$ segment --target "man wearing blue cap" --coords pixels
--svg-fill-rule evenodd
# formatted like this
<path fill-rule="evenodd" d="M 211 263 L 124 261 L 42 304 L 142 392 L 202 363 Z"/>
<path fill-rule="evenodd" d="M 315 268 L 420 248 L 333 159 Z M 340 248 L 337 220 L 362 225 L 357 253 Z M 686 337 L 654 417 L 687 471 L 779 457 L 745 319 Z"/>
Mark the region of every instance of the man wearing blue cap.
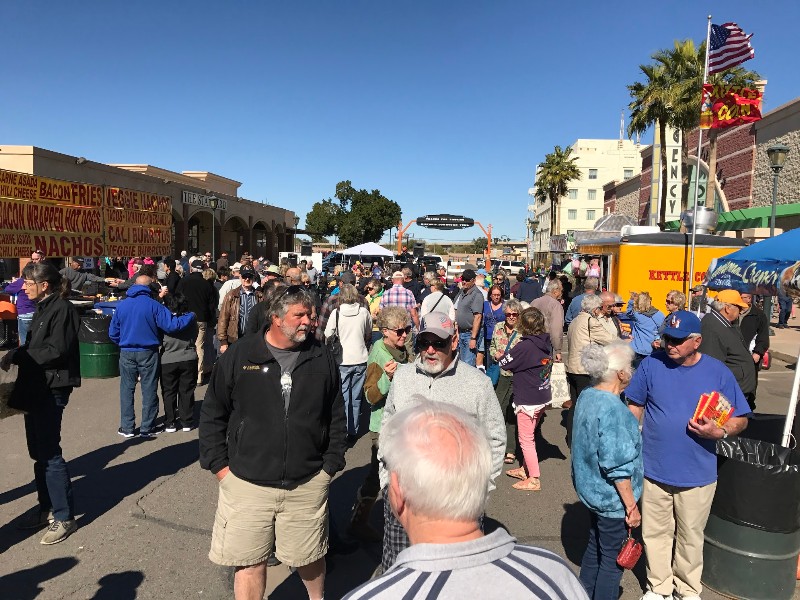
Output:
<path fill-rule="evenodd" d="M 642 498 L 642 534 L 647 556 L 647 590 L 641 600 L 659 600 L 677 597 L 683 600 L 699 600 L 702 589 L 701 580 L 703 564 L 703 533 L 714 495 L 717 477 L 716 440 L 739 434 L 746 427 L 749 408 L 742 391 L 729 368 L 721 361 L 698 352 L 702 340 L 700 319 L 691 312 L 680 310 L 667 317 L 660 350 L 654 352 L 641 362 L 625 392 L 631 411 L 638 420 L 643 418 L 642 441 L 645 480 Z M 701 395 L 716 391 L 726 397 L 733 407 L 733 416 L 721 427 L 708 420 L 693 421 L 693 415 Z"/>

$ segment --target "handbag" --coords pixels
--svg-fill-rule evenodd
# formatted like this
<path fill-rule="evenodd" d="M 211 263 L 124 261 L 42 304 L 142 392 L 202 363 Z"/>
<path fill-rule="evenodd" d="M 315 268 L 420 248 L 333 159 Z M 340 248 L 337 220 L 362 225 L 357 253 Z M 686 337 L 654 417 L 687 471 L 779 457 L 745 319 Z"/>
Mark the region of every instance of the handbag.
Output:
<path fill-rule="evenodd" d="M 769 350 L 765 350 L 765 351 L 761 359 L 761 370 L 769 370 L 771 366 L 771 358 Z"/>
<path fill-rule="evenodd" d="M 496 387 L 499 381 L 499 377 L 501 376 L 499 364 L 497 362 L 493 362 L 486 370 L 486 375 L 492 380 L 492 385 Z M 503 353 L 506 354 L 518 331 L 514 331 L 511 336 Z"/>
<path fill-rule="evenodd" d="M 617 556 L 617 564 L 624 569 L 633 569 L 640 558 L 643 551 L 643 547 L 641 543 L 636 540 L 632 537 L 632 532 L 631 528 L 628 528 L 628 537 L 624 542 Z"/>
<path fill-rule="evenodd" d="M 552 362 L 550 378 L 551 400 L 548 404 L 548 408 L 559 409 L 563 408 L 565 402 L 570 401 L 569 385 L 568 385 L 565 366 L 563 362 Z"/>
<path fill-rule="evenodd" d="M 339 319 L 339 307 L 336 310 L 336 325 L 333 334 L 327 338 L 325 343 L 337 366 L 341 366 L 343 359 L 343 349 L 338 331 Z"/>

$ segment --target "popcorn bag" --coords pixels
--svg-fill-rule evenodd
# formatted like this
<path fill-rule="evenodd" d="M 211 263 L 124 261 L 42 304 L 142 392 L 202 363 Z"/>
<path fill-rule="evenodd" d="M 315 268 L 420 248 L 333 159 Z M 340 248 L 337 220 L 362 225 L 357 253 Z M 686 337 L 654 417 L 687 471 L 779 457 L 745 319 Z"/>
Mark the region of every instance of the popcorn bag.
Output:
<path fill-rule="evenodd" d="M 702 418 L 715 423 L 718 427 L 722 427 L 733 414 L 733 408 L 729 400 L 723 395 L 716 391 L 702 394 L 700 398 L 693 417 L 694 422 L 698 422 Z"/>

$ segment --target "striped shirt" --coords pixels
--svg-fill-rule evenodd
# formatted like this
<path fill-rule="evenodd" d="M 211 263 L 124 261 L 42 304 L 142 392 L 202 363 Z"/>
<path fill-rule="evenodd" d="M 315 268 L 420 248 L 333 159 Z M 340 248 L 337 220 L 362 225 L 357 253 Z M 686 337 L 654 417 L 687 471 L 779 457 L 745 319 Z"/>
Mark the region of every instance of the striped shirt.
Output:
<path fill-rule="evenodd" d="M 245 329 L 247 324 L 249 315 L 258 302 L 254 287 L 248 292 L 242 288 L 240 296 L 240 303 L 238 321 L 239 337 L 243 337 L 245 333 Z"/>
<path fill-rule="evenodd" d="M 385 290 L 380 302 L 380 307 L 393 306 L 398 306 L 405 309 L 410 313 L 416 306 L 416 301 L 412 292 L 408 290 L 401 284 L 396 284 L 387 290 Z"/>
<path fill-rule="evenodd" d="M 474 598 L 482 600 L 536 599 L 545 600 L 589 600 L 582 585 L 566 563 L 558 556 L 546 550 L 517 544 L 515 539 L 501 528 L 492 533 L 472 541 L 449 544 L 417 544 L 401 552 L 394 566 L 383 575 L 366 583 L 346 596 L 344 600 L 384 600 L 393 599 L 414 600 L 436 600 Z"/>

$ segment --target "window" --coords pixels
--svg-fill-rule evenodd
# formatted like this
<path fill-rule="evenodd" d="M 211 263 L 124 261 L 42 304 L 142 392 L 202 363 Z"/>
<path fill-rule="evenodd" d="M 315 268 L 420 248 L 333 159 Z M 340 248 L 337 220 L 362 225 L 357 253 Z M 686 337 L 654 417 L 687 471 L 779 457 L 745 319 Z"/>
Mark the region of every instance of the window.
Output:
<path fill-rule="evenodd" d="M 587 210 L 586 213 L 586 219 L 591 221 L 595 220 L 595 210 Z"/>
<path fill-rule="evenodd" d="M 633 169 L 624 169 L 624 179 L 629 179 L 633 177 Z"/>
<path fill-rule="evenodd" d="M 598 176 L 598 170 L 596 169 L 589 169 L 588 172 L 588 179 L 592 180 L 596 180 Z"/>
<path fill-rule="evenodd" d="M 568 198 L 571 199 L 577 199 L 578 195 L 578 190 L 576 189 L 569 189 L 568 192 Z"/>
<path fill-rule="evenodd" d="M 568 220 L 576 220 L 577 218 L 577 209 L 569 209 L 568 212 Z"/>
<path fill-rule="evenodd" d="M 595 189 L 592 189 L 588 190 L 588 200 L 596 200 L 596 191 Z"/>

